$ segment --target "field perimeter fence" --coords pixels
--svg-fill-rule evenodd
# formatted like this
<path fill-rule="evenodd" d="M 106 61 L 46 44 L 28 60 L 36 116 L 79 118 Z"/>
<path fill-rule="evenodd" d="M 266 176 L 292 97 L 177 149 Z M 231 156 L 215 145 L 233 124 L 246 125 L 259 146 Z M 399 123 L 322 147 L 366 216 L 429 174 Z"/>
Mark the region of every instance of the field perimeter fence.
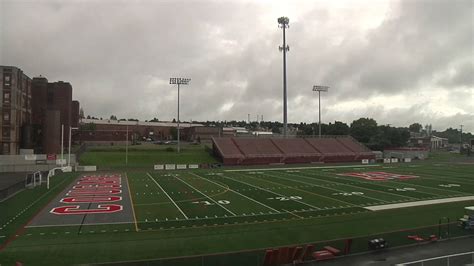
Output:
<path fill-rule="evenodd" d="M 467 252 L 463 253 L 455 254 L 444 256 L 436 257 L 428 259 L 421 260 L 409 262 L 398 264 L 396 266 L 432 266 L 439 266 L 462 265 L 474 265 L 474 252 Z"/>
<path fill-rule="evenodd" d="M 26 184 L 24 180 L 20 181 L 19 181 L 5 188 L 1 188 L 0 191 L 0 202 L 1 202 L 6 199 L 25 188 Z"/>
<path fill-rule="evenodd" d="M 382 238 L 386 241 L 388 248 L 425 244 L 430 242 L 447 240 L 451 238 L 474 236 L 474 230 L 465 230 L 459 226 L 457 222 L 443 224 L 414 228 L 356 237 L 306 243 L 293 245 L 273 247 L 264 249 L 247 250 L 238 252 L 213 254 L 171 258 L 141 261 L 114 262 L 113 265 L 118 265 L 127 266 L 131 265 L 186 266 L 219 266 L 223 265 L 230 266 L 244 265 L 249 266 L 266 266 L 289 265 L 309 265 L 316 260 L 311 256 L 313 252 L 322 250 L 326 247 L 329 246 L 340 250 L 340 256 L 358 253 L 373 252 L 377 252 L 369 247 L 369 241 Z M 297 247 L 301 248 L 303 254 L 307 253 L 306 256 L 301 256 L 301 261 L 293 263 L 293 259 L 291 254 Z M 265 255 L 270 250 L 280 253 L 273 260 L 267 261 Z M 186 252 L 186 247 L 183 247 L 183 252 Z M 282 256 L 282 253 L 291 255 Z M 103 263 L 98 265 L 107 265 L 107 263 Z M 309 249 L 311 252 L 304 252 Z"/>

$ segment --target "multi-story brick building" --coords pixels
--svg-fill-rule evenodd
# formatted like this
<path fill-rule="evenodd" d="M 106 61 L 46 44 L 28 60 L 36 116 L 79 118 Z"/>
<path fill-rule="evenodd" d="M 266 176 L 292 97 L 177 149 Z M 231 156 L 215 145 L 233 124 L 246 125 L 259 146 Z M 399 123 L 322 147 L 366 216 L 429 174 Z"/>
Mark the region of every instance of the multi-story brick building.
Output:
<path fill-rule="evenodd" d="M 24 74 L 22 70 L 13 66 L 0 66 L 0 150 L 0 154 L 7 155 L 11 155 L 18 154 L 20 148 L 31 148 L 31 117 L 32 113 L 31 106 L 31 80 L 28 76 Z"/>
<path fill-rule="evenodd" d="M 32 100 L 33 98 L 32 110 L 33 114 L 32 121 L 35 127 L 36 151 L 43 153 L 59 153 L 61 145 L 60 141 L 61 131 L 61 126 L 64 125 L 64 146 L 66 147 L 69 140 L 69 127 L 74 127 L 78 125 L 79 107 L 79 102 L 72 100 L 72 87 L 70 83 L 61 81 L 55 82 L 50 82 L 43 76 L 33 78 L 32 83 Z"/>

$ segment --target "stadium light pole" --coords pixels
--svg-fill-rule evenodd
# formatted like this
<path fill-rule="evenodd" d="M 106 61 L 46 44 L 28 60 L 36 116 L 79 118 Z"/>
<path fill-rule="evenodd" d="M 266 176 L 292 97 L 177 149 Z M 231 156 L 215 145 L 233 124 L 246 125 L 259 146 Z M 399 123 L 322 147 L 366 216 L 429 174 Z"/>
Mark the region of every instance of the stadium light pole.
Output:
<path fill-rule="evenodd" d="M 68 152 L 68 167 L 70 166 L 71 154 L 71 144 L 72 130 L 76 130 L 79 128 L 75 127 L 71 127 L 70 125 L 69 130 L 69 135 Z"/>
<path fill-rule="evenodd" d="M 63 163 L 64 157 L 64 124 L 62 124 L 61 127 L 61 167 L 65 166 L 64 165 Z"/>
<path fill-rule="evenodd" d="M 313 87 L 313 91 L 317 91 L 318 92 L 319 104 L 318 103 L 319 111 L 319 138 L 321 138 L 321 96 L 320 98 L 321 92 L 327 92 L 329 88 L 328 86 L 324 86 L 314 85 Z"/>
<path fill-rule="evenodd" d="M 465 125 L 460 125 L 460 153 L 462 150 L 462 134 L 463 126 Z"/>
<path fill-rule="evenodd" d="M 178 97 L 177 116 L 177 141 L 178 147 L 177 151 L 179 154 L 180 150 L 180 85 L 188 85 L 191 80 L 190 78 L 170 78 L 170 84 L 172 85 L 176 84 L 178 89 Z"/>
<path fill-rule="evenodd" d="M 287 17 L 281 17 L 277 19 L 279 26 L 277 27 L 282 28 L 283 32 L 283 46 L 279 46 L 279 50 L 284 52 L 283 53 L 283 123 L 284 125 L 283 132 L 285 138 L 287 135 L 287 87 L 286 66 L 286 54 L 288 50 L 289 52 L 289 47 L 286 43 L 286 28 L 289 28 L 289 18 Z"/>

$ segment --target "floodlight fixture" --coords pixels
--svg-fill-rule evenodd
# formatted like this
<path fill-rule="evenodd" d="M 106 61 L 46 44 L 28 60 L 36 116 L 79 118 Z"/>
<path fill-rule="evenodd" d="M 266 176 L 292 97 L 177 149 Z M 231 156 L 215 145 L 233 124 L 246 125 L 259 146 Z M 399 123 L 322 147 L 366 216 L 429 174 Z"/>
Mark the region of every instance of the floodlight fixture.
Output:
<path fill-rule="evenodd" d="M 177 146 L 178 144 L 177 151 L 179 154 L 180 150 L 180 85 L 188 85 L 191 80 L 190 78 L 178 78 L 174 77 L 176 78 L 170 78 L 170 84 L 173 85 L 177 85 L 178 91 L 178 97 L 177 116 Z"/>
<path fill-rule="evenodd" d="M 289 47 L 286 43 L 286 28 L 289 28 L 289 18 L 287 17 L 281 17 L 277 19 L 279 26 L 278 27 L 283 29 L 283 45 L 279 46 L 279 50 L 284 52 L 283 53 L 283 125 L 284 123 L 283 132 L 284 137 L 288 136 L 287 135 L 287 87 L 286 66 L 286 54 L 288 50 L 289 52 Z"/>
<path fill-rule="evenodd" d="M 170 78 L 170 83 L 168 84 L 174 85 L 172 84 L 184 85 L 188 85 L 191 80 L 190 78 Z"/>
<path fill-rule="evenodd" d="M 312 90 L 318 92 L 318 96 L 319 102 L 318 106 L 319 108 L 319 138 L 321 138 L 321 96 L 321 92 L 328 92 L 329 87 L 327 86 L 314 85 Z"/>

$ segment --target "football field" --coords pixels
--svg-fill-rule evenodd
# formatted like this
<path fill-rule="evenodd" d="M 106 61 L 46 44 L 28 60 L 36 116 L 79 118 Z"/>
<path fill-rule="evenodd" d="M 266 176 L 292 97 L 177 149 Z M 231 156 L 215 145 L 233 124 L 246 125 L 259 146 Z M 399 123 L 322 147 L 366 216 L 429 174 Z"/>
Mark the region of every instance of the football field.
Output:
<path fill-rule="evenodd" d="M 338 215 L 344 215 L 371 211 L 367 207 L 420 201 L 419 206 L 435 203 L 452 202 L 458 200 L 474 200 L 474 180 L 468 171 L 464 172 L 460 169 L 455 175 L 451 169 L 446 171 L 441 165 L 431 169 L 423 169 L 416 165 L 404 168 L 377 166 L 352 166 L 285 169 L 230 170 L 216 171 L 170 172 L 149 172 L 128 174 L 138 230 L 158 230 L 202 226 L 218 226 L 243 223 L 262 223 L 283 220 L 306 219 Z"/>
<path fill-rule="evenodd" d="M 463 215 L 463 207 L 474 205 L 474 165 L 450 163 L 415 163 L 411 164 L 347 165 L 323 165 L 300 167 L 249 169 L 244 168 L 159 171 L 136 170 L 113 172 L 79 173 L 53 177 L 51 190 L 23 192 L 8 201 L 1 203 L 0 207 L 7 215 L 0 217 L 0 243 L 5 244 L 0 254 L 0 262 L 22 262 L 48 265 L 59 264 L 155 261 L 167 258 L 180 258 L 167 265 L 195 265 L 195 259 L 186 264 L 186 258 L 200 255 L 239 252 L 245 250 L 254 252 L 251 261 L 261 262 L 264 249 L 268 248 L 373 235 L 428 226 L 437 226 L 430 233 L 437 233 L 439 220 L 449 218 L 452 222 Z M 248 262 L 237 262 L 239 257 L 224 255 L 228 260 L 202 265 L 244 265 Z M 407 244 L 405 232 L 398 238 L 388 239 L 392 243 Z M 365 251 L 367 240 L 356 243 L 356 250 Z M 24 206 L 38 211 L 26 215 Z M 33 192 L 42 197 L 25 197 Z M 19 219 L 26 222 L 15 224 Z"/>

